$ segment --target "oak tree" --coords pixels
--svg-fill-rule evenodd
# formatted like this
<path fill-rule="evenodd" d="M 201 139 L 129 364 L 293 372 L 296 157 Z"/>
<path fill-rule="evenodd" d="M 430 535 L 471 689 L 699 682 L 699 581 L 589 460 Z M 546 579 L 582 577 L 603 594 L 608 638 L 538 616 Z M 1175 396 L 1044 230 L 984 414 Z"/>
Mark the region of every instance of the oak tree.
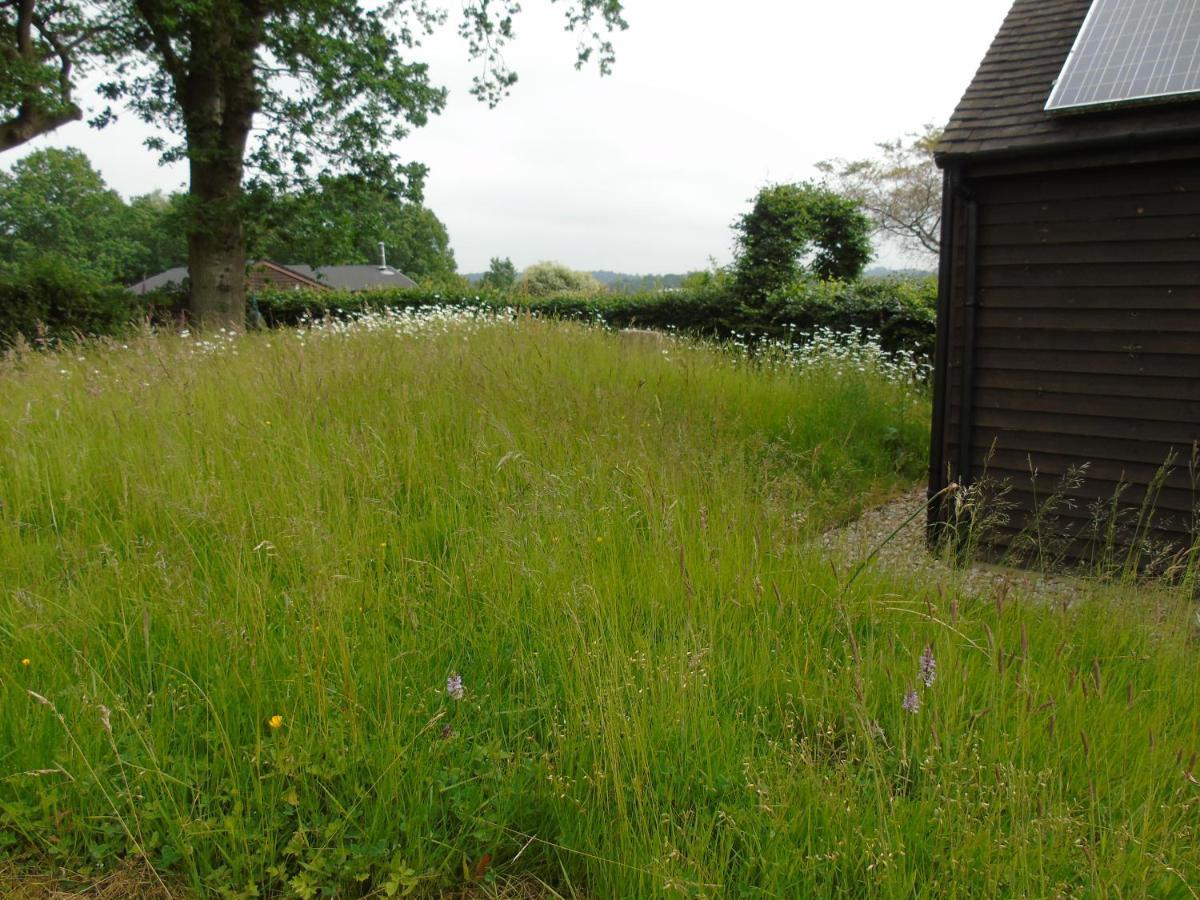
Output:
<path fill-rule="evenodd" d="M 401 194 L 416 191 L 423 169 L 401 164 L 394 149 L 396 142 L 443 108 L 447 93 L 431 81 L 427 66 L 416 58 L 420 39 L 446 20 L 446 13 L 422 0 L 288 0 L 115 0 L 122 11 L 121 57 L 102 92 L 174 136 L 157 145 L 167 158 L 188 160 L 192 211 L 188 237 L 192 313 L 199 320 L 241 327 L 245 311 L 246 202 L 243 184 L 248 174 L 280 185 L 306 182 L 317 176 L 352 172 Z M 513 36 L 518 0 L 467 0 L 459 27 L 471 54 L 485 63 L 473 91 L 489 104 L 499 101 L 516 78 L 503 64 L 502 48 Z M 612 45 L 603 35 L 624 25 L 621 0 L 564 0 L 567 28 L 582 33 L 577 63 L 596 57 L 603 72 L 612 64 Z"/>
<path fill-rule="evenodd" d="M 111 58 L 109 41 L 116 16 L 108 4 L 89 3 L 84 0 L 0 0 L 0 152 L 15 148 L 36 137 L 83 117 L 83 112 L 74 99 L 77 77 L 82 70 Z"/>

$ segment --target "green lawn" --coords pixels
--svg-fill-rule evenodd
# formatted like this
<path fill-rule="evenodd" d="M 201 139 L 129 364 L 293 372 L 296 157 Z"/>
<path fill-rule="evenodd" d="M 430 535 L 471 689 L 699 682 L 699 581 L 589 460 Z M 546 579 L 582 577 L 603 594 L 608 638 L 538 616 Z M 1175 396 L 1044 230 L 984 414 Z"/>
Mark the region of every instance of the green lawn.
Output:
<path fill-rule="evenodd" d="M 566 896 L 1194 896 L 1199 884 L 1200 665 L 1196 611 L 1180 593 L 1103 592 L 1071 609 L 965 594 L 956 579 L 937 585 L 818 554 L 811 539 L 921 476 L 929 426 L 926 396 L 867 350 L 825 348 L 753 362 L 732 352 L 531 320 L 496 321 L 451 314 L 225 340 L 143 336 L 119 346 L 0 362 L 0 850 L 18 870 L 95 878 L 125 862 L 149 863 L 177 891 L 205 896 L 376 896 L 542 884 Z M 937 664 L 930 687 L 917 677 L 927 645 Z M 901 708 L 911 689 L 920 709 Z"/>

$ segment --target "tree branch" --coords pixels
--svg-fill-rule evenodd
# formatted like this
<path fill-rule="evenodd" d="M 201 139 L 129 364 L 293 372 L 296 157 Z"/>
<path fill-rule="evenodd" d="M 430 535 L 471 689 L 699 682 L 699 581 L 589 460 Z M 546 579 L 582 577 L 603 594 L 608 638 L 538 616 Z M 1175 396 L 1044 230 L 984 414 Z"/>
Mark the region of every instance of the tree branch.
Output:
<path fill-rule="evenodd" d="M 42 134 L 46 133 L 72 121 L 76 121 L 82 119 L 82 110 L 70 102 L 58 110 L 51 112 L 46 111 L 27 101 L 15 117 L 0 123 L 0 153 L 18 146 Z"/>

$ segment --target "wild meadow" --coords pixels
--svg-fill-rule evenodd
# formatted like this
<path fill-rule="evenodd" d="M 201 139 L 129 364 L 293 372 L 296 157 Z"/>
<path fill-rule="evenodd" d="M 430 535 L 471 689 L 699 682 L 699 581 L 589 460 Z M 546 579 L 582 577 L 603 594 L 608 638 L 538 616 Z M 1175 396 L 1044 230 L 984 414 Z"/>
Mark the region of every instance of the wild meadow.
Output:
<path fill-rule="evenodd" d="M 881 566 L 868 556 L 825 552 L 819 536 L 923 477 L 930 404 L 916 368 L 862 342 L 823 337 L 807 348 L 754 353 L 508 315 L 422 311 L 243 336 L 148 334 L 76 349 L 11 354 L 0 365 L 0 852 L 10 892 L 26 882 L 82 887 L 128 869 L 161 895 L 240 897 L 470 896 L 685 897 L 1196 896 L 1200 886 L 1200 665 L 1196 608 L 1183 591 L 1098 585 L 1068 605 Z"/>

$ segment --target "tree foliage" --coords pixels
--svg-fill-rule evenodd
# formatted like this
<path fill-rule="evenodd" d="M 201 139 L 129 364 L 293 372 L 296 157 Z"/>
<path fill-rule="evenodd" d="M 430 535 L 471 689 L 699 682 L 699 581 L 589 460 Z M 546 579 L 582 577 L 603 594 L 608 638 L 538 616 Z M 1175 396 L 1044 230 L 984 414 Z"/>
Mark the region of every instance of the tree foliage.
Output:
<path fill-rule="evenodd" d="M 81 151 L 74 149 L 44 149 L 17 160 L 10 173 L 0 173 L 0 267 L 11 272 L 44 255 L 60 256 L 68 266 L 103 281 L 114 281 L 127 271 L 138 252 L 126 233 L 125 204 L 117 192 L 109 188 Z"/>
<path fill-rule="evenodd" d="M 299 192 L 279 194 L 267 191 L 259 194 L 251 220 L 251 252 L 256 256 L 285 264 L 302 263 L 316 265 L 379 263 L 379 243 L 384 243 L 388 264 L 415 279 L 443 280 L 456 272 L 456 263 L 445 226 L 431 210 L 382 185 L 374 185 L 362 178 L 342 176 L 322 179 L 318 185 Z"/>
<path fill-rule="evenodd" d="M 817 165 L 835 190 L 858 201 L 871 219 L 876 230 L 893 238 L 905 249 L 919 256 L 938 255 L 940 247 L 942 202 L 942 175 L 934 160 L 933 151 L 941 135 L 941 130 L 927 124 L 923 130 L 878 145 L 882 155 L 876 158 L 853 160 L 837 159 L 827 160 Z"/>
<path fill-rule="evenodd" d="M 543 261 L 528 267 L 522 274 L 519 285 L 521 291 L 529 296 L 542 297 L 558 294 L 593 294 L 602 291 L 600 283 L 589 273 L 575 271 L 559 263 L 551 261 Z"/>
<path fill-rule="evenodd" d="M 124 217 L 124 233 L 134 249 L 134 255 L 125 271 L 118 274 L 117 280 L 126 283 L 136 282 L 172 267 L 185 265 L 187 261 L 187 231 L 189 220 L 189 204 L 187 195 L 182 193 L 165 194 L 159 190 L 148 194 L 135 197 L 128 202 Z"/>
<path fill-rule="evenodd" d="M 0 0 L 0 152 L 19 146 L 29 140 L 82 117 L 82 111 L 74 99 L 77 74 L 109 56 L 108 38 L 113 25 L 113 11 L 107 3 L 90 3 L 83 0 Z"/>
<path fill-rule="evenodd" d="M 860 276 L 871 255 L 870 224 L 857 202 L 834 192 L 809 183 L 770 185 L 759 191 L 750 210 L 735 222 L 737 255 L 733 270 L 737 291 L 745 303 L 762 303 L 771 292 L 787 285 L 808 273 L 822 279 L 852 280 Z"/>
<path fill-rule="evenodd" d="M 516 269 L 510 258 L 491 257 L 489 268 L 480 281 L 481 287 L 502 291 L 512 290 L 517 281 L 517 274 Z"/>
<path fill-rule="evenodd" d="M 102 90 L 112 100 L 121 101 L 144 120 L 165 128 L 175 139 L 158 144 L 167 158 L 188 158 L 194 210 L 188 238 L 194 315 L 240 326 L 245 307 L 246 205 L 242 187 L 248 162 L 252 175 L 275 184 L 306 182 L 315 176 L 353 173 L 416 199 L 424 167 L 402 164 L 393 148 L 407 133 L 444 107 L 446 93 L 431 82 L 427 66 L 414 58 L 420 38 L 445 20 L 445 13 L 422 0 L 369 3 L 352 0 L 114 0 L 119 11 L 121 60 Z M 512 22 L 520 7 L 516 0 L 467 0 L 459 30 L 468 38 L 470 53 L 486 61 L 476 92 L 491 103 L 503 96 L 515 78 L 503 65 L 500 51 L 513 34 Z M 605 29 L 624 27 L 619 0 L 572 0 L 566 7 L 568 28 L 586 35 L 577 57 L 581 63 L 598 50 L 602 69 L 611 59 L 611 47 L 591 39 Z"/>
<path fill-rule="evenodd" d="M 16 162 L 9 173 L 0 173 L 0 271 L 19 272 L 40 256 L 60 258 L 62 265 L 104 283 L 131 283 L 186 261 L 187 202 L 183 195 L 148 194 L 125 202 L 116 191 L 110 189 L 82 151 L 74 148 L 59 149 L 49 148 L 32 153 Z"/>

